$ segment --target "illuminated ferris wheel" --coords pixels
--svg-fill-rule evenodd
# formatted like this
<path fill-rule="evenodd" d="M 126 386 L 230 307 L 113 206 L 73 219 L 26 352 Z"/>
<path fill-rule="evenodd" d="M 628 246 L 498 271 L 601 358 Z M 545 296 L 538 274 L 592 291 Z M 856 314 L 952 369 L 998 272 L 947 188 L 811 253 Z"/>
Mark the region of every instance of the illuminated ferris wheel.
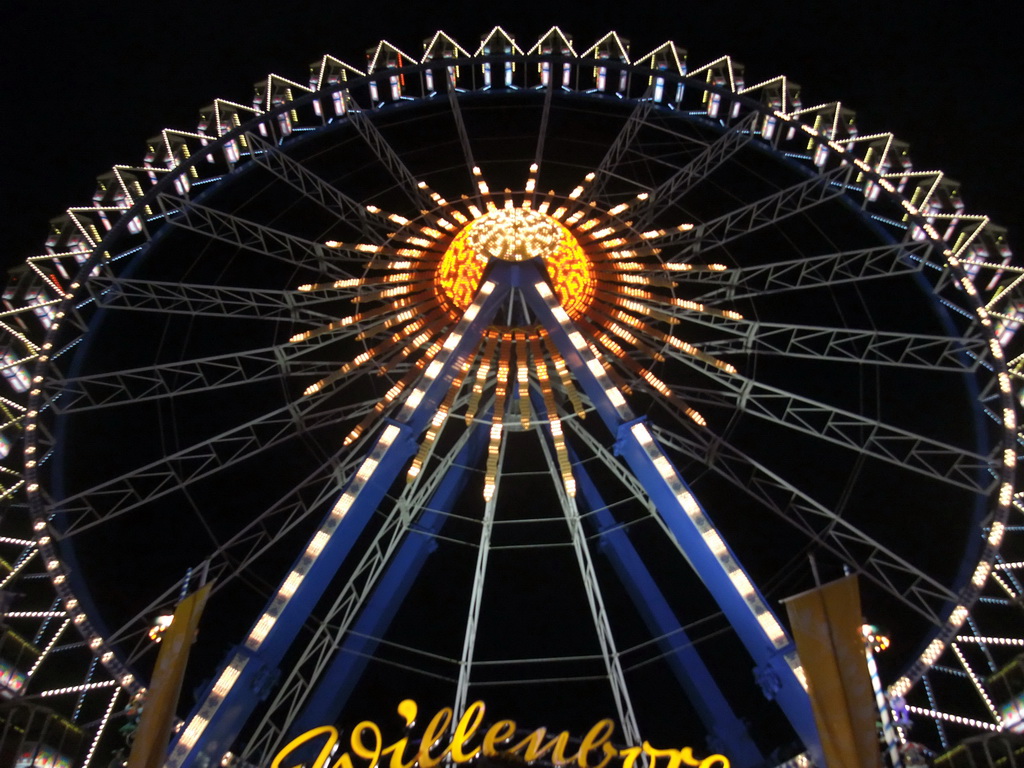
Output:
<path fill-rule="evenodd" d="M 1020 649 L 1020 513 L 1016 492 L 1020 272 L 998 227 L 965 212 L 956 185 L 937 172 L 915 170 L 904 145 L 888 134 L 860 136 L 851 111 L 837 102 L 807 105 L 785 76 L 746 84 L 743 67 L 727 57 L 693 69 L 672 42 L 637 58 L 614 32 L 582 52 L 556 27 L 527 47 L 495 27 L 473 53 L 439 31 L 416 58 L 383 41 L 369 52 L 365 71 L 326 55 L 303 84 L 270 74 L 247 105 L 219 99 L 203 111 L 196 131 L 164 130 L 138 166 L 119 166 L 100 179 L 93 202 L 56 221 L 45 251 L 11 276 L 2 324 L 3 614 L 0 684 L 14 707 L 63 713 L 33 743 L 87 766 L 115 748 L 152 667 L 162 627 L 177 601 L 203 581 L 214 585 L 192 658 L 168 766 L 206 765 L 230 752 L 241 764 L 266 765 L 285 740 L 308 727 L 372 716 L 385 721 L 403 697 L 461 712 L 476 698 L 515 719 L 582 732 L 599 717 L 614 718 L 624 743 L 663 742 L 725 752 L 738 767 L 781 763 L 817 748 L 804 672 L 778 603 L 824 579 L 859 574 L 865 617 L 892 641 L 879 659 L 894 741 L 941 752 L 972 734 L 1006 731 L 1016 723 L 1012 698 L 997 693 L 999 673 Z"/>

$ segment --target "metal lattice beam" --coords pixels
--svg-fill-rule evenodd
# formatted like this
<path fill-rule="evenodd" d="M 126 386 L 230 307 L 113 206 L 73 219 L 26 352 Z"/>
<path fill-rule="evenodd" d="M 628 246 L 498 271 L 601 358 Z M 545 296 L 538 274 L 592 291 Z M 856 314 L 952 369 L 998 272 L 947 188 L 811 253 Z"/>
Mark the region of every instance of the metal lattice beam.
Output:
<path fill-rule="evenodd" d="M 625 156 L 634 146 L 640 130 L 645 125 L 654 108 L 653 102 L 649 100 L 643 100 L 636 103 L 633 110 L 615 138 L 606 151 L 602 159 L 595 169 L 595 178 L 593 182 L 585 191 L 583 195 L 584 200 L 598 200 L 604 192 L 609 178 L 613 175 L 612 171 L 621 164 Z"/>
<path fill-rule="evenodd" d="M 335 279 L 352 278 L 351 274 L 342 269 L 341 263 L 365 263 L 365 255 L 345 257 L 336 249 L 331 249 L 320 243 L 280 231 L 259 223 L 180 198 L 163 194 L 156 197 L 156 202 L 169 224 L 240 248 L 258 253 L 291 266 L 317 270 Z"/>
<path fill-rule="evenodd" d="M 733 321 L 731 328 L 728 323 L 714 323 L 714 327 L 737 333 L 735 337 L 702 342 L 700 350 L 715 356 L 735 354 L 744 355 L 779 355 L 789 358 L 803 358 L 829 362 L 842 362 L 948 371 L 961 373 L 974 370 L 990 350 L 984 339 L 880 331 L 874 330 L 797 325 L 754 321 Z M 702 324 L 701 318 L 686 318 Z"/>
<path fill-rule="evenodd" d="M 369 242 L 382 242 L 388 234 L 398 229 L 398 225 L 386 219 L 370 215 L 365 206 L 347 195 L 291 157 L 276 145 L 251 132 L 245 135 L 251 150 L 252 161 L 268 170 L 294 189 L 326 210 L 338 217 L 339 222 L 346 222 L 356 227 Z"/>
<path fill-rule="evenodd" d="M 848 193 L 848 186 L 855 174 L 852 166 L 840 166 L 835 169 L 811 176 L 804 181 L 785 188 L 709 221 L 699 223 L 690 230 L 662 238 L 657 241 L 660 247 L 683 246 L 682 252 L 689 257 L 715 249 L 766 227 L 775 225 L 788 218 L 808 211 L 823 203 L 840 197 Z"/>
<path fill-rule="evenodd" d="M 729 269 L 721 272 L 703 272 L 696 274 L 681 272 L 673 275 L 673 279 L 695 291 L 691 298 L 702 302 L 731 301 L 761 297 L 769 295 L 814 289 L 881 278 L 918 273 L 927 264 L 932 245 L 926 242 L 909 242 L 901 244 L 889 244 L 802 258 L 791 259 Z"/>
<path fill-rule="evenodd" d="M 171 397 L 183 392 L 198 392 L 243 385 L 282 376 L 282 349 L 276 345 L 239 353 L 231 353 L 131 369 L 49 380 L 44 391 L 56 412 L 61 413 L 77 412 L 138 403 Z"/>
<path fill-rule="evenodd" d="M 349 122 L 357 131 L 371 150 L 396 181 L 399 189 L 405 194 L 418 210 L 431 210 L 435 205 L 421 188 L 418 181 L 392 146 L 385 138 L 378 127 L 361 111 L 349 111 Z"/>
<path fill-rule="evenodd" d="M 105 308 L 165 314 L 181 314 L 217 318 L 237 318 L 249 320 L 277 322 L 284 320 L 320 324 L 337 318 L 327 310 L 333 304 L 337 305 L 337 297 L 331 294 L 250 288 L 243 286 L 219 286 L 118 277 L 114 278 L 94 278 L 87 286 L 97 305 Z"/>
<path fill-rule="evenodd" d="M 640 232 L 646 231 L 653 223 L 658 213 L 671 209 L 704 180 L 748 145 L 756 136 L 753 129 L 758 117 L 757 112 L 752 112 L 741 120 L 726 129 L 720 136 L 705 147 L 688 162 L 650 192 L 634 227 Z"/>
<path fill-rule="evenodd" d="M 834 444 L 871 458 L 980 494 L 988 494 L 995 485 L 1000 461 L 994 452 L 988 456 L 868 417 L 736 374 L 731 376 L 716 374 L 713 379 L 724 387 L 724 391 L 681 390 L 681 394 L 694 403 L 725 407 Z M 675 358 L 704 372 L 708 372 L 691 358 L 680 355 Z"/>
<path fill-rule="evenodd" d="M 937 626 L 941 626 L 946 617 L 940 612 L 957 596 L 951 590 L 862 531 L 835 511 L 817 501 L 724 439 L 705 429 L 696 429 L 683 424 L 684 433 L 678 434 L 664 428 L 655 430 L 665 445 L 706 465 L 775 514 L 848 564 L 858 567 L 874 582 L 895 598 Z M 815 519 L 825 521 L 825 526 L 812 524 Z"/>
<path fill-rule="evenodd" d="M 109 522 L 166 495 L 180 491 L 193 483 L 216 474 L 233 465 L 251 460 L 254 456 L 294 438 L 296 414 L 294 405 L 286 404 L 241 424 L 204 439 L 147 464 L 53 502 L 54 510 L 62 515 L 66 522 L 61 534 L 65 539 Z M 359 403 L 345 405 L 329 410 L 319 410 L 314 414 L 316 422 L 304 421 L 305 430 L 336 426 L 337 422 L 363 415 L 372 404 Z M 314 400 L 306 400 L 299 413 L 308 413 L 319 407 Z"/>

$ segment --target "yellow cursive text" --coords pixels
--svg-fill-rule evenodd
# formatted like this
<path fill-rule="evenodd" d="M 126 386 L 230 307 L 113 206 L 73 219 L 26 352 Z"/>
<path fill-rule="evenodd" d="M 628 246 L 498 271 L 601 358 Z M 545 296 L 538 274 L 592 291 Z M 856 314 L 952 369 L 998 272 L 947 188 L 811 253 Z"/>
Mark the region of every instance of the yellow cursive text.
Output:
<path fill-rule="evenodd" d="M 566 730 L 546 740 L 547 728 L 538 728 L 517 743 L 509 745 L 518 728 L 514 720 L 502 719 L 492 724 L 477 738 L 485 718 L 485 704 L 477 700 L 469 706 L 452 728 L 454 715 L 450 706 L 440 709 L 426 726 L 415 758 L 407 760 L 405 754 L 409 739 L 408 735 L 389 745 L 385 745 L 380 727 L 372 721 L 362 721 L 353 728 L 349 738 L 349 750 L 330 762 L 341 742 L 338 730 L 331 726 L 322 726 L 303 733 L 288 743 L 273 759 L 270 768 L 357 768 L 356 757 L 360 768 L 385 768 L 385 758 L 389 757 L 386 768 L 434 768 L 447 759 L 457 764 L 469 763 L 481 754 L 490 757 L 506 754 L 518 755 L 527 765 L 543 758 L 555 766 L 576 766 L 580 768 L 606 768 L 613 759 L 621 758 L 621 768 L 636 768 L 641 754 L 650 758 L 650 768 L 730 768 L 730 761 L 723 755 L 717 753 L 701 759 L 695 757 L 691 748 L 657 749 L 645 740 L 642 745 L 617 748 L 610 743 L 615 727 L 611 719 L 600 720 L 587 732 L 575 753 L 567 754 L 570 737 Z M 415 722 L 419 707 L 415 701 L 406 698 L 397 709 L 409 729 Z M 313 761 L 290 762 L 301 752 L 308 754 L 321 739 L 323 744 Z M 441 746 L 450 732 L 451 736 L 446 745 Z"/>

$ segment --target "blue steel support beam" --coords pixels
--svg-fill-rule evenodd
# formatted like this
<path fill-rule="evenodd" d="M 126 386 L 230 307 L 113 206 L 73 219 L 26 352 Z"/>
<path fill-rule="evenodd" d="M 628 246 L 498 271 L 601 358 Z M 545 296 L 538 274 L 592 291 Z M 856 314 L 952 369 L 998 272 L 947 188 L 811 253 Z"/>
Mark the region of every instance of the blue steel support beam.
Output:
<path fill-rule="evenodd" d="M 337 717 L 363 672 L 370 656 L 378 644 L 378 639 L 386 630 L 410 589 L 427 557 L 436 549 L 434 535 L 439 533 L 447 520 L 447 514 L 467 484 L 469 470 L 483 454 L 488 441 L 488 430 L 478 424 L 473 427 L 470 435 L 455 458 L 453 465 L 416 522 L 412 525 L 347 638 L 337 652 L 330 666 L 317 683 L 317 688 L 289 730 L 286 741 L 314 727 L 335 722 Z"/>
<path fill-rule="evenodd" d="M 171 746 L 166 765 L 170 768 L 185 768 L 218 764 L 257 705 L 267 695 L 279 676 L 278 665 L 380 502 L 416 449 L 416 439 L 436 411 L 463 361 L 475 351 L 484 329 L 489 325 L 499 305 L 508 294 L 512 279 L 485 279 L 472 302 L 406 400 L 396 422 L 388 423 L 349 483 L 255 623 L 245 641 L 232 649 Z"/>
<path fill-rule="evenodd" d="M 763 764 L 763 758 L 743 723 L 735 714 L 683 628 L 623 527 L 618 523 L 586 469 L 567 440 L 566 446 L 578 492 L 578 497 L 590 513 L 582 517 L 599 533 L 599 547 L 608 558 L 653 637 L 658 638 L 666 660 L 708 732 L 708 746 L 715 751 L 729 754 L 731 763 L 738 768 L 754 768 Z M 542 398 L 531 390 L 532 405 L 537 413 L 548 415 Z"/>
<path fill-rule="evenodd" d="M 528 305 L 541 322 L 609 430 L 617 437 L 616 449 L 644 487 L 664 521 L 756 663 L 756 674 L 767 697 L 777 701 L 813 759 L 820 762 L 820 741 L 805 686 L 804 673 L 788 635 L 720 535 L 642 419 L 635 419 L 622 393 L 613 384 L 601 364 L 548 285 L 544 269 L 537 259 L 514 264 L 520 273 L 516 280 Z"/>
<path fill-rule="evenodd" d="M 573 471 L 579 493 L 590 512 L 585 518 L 592 522 L 599 534 L 600 547 L 609 559 L 652 635 L 658 638 L 666 659 L 709 734 L 709 749 L 729 754 L 731 764 L 739 768 L 753 768 L 763 764 L 763 757 L 751 738 L 744 723 L 737 717 L 681 625 L 624 529 L 618 524 L 584 467 L 570 449 Z"/>

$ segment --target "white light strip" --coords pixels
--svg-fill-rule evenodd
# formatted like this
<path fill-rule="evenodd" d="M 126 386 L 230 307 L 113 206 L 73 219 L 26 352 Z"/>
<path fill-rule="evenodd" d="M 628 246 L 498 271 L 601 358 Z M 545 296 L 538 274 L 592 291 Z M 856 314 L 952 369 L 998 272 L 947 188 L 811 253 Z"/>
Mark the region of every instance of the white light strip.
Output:
<path fill-rule="evenodd" d="M 212 694 L 217 697 L 223 699 L 237 680 L 241 673 L 247 661 L 245 657 L 241 657 L 241 663 L 237 656 L 224 670 L 214 686 L 212 690 Z"/>
<path fill-rule="evenodd" d="M 682 510 L 700 534 L 702 539 L 754 616 L 763 632 L 774 648 L 781 649 L 789 645 L 789 638 L 775 616 L 759 595 L 745 572 L 732 555 L 726 544 L 691 493 L 687 489 L 672 464 L 659 447 L 645 424 L 639 421 L 629 429 L 661 477 L 675 496 Z M 789 666 L 805 688 L 805 676 L 795 656 Z"/>
<path fill-rule="evenodd" d="M 986 722 L 941 712 L 931 709 L 923 708 L 907 704 L 905 708 L 908 713 L 968 726 L 989 731 L 998 732 L 1002 730 L 1000 726 Z"/>
<path fill-rule="evenodd" d="M 996 722 L 1001 724 L 1002 720 L 988 694 L 983 687 L 981 682 L 971 667 L 968 661 L 955 642 L 951 646 L 954 651 L 964 670 L 968 675 L 972 682 L 976 690 L 985 703 Z"/>
<path fill-rule="evenodd" d="M 484 302 L 494 290 L 497 284 L 489 280 L 481 284 L 475 298 L 454 329 L 444 342 L 441 349 L 428 366 L 416 388 L 407 397 L 399 417 L 400 421 L 407 422 L 422 401 L 426 391 L 446 364 L 452 352 L 461 340 L 470 324 L 477 316 Z"/>
<path fill-rule="evenodd" d="M 105 712 L 96 731 L 87 753 L 82 764 L 81 768 L 88 768 L 95 753 L 100 740 L 104 733 L 107 724 L 114 710 L 118 698 L 121 692 L 121 688 L 117 688 L 112 696 Z"/>
<path fill-rule="evenodd" d="M 972 584 L 977 587 L 983 587 L 992 569 L 992 564 L 987 560 L 982 560 L 978 564 L 972 577 Z"/>
<path fill-rule="evenodd" d="M 250 633 L 246 642 L 246 646 L 254 650 L 258 649 L 266 637 L 276 621 L 276 616 L 267 610 L 256 623 Z M 278 599 L 275 599 L 274 604 L 278 603 Z"/>
<path fill-rule="evenodd" d="M 40 665 L 50 652 L 71 621 L 68 617 L 56 631 L 50 641 L 27 673 L 26 676 L 26 682 L 30 680 Z"/>
<path fill-rule="evenodd" d="M 187 749 L 191 749 L 195 745 L 205 728 L 210 723 L 208 719 L 200 715 L 196 715 L 185 729 L 179 741 L 179 746 L 183 746 Z"/>
<path fill-rule="evenodd" d="M 42 691 L 36 695 L 42 698 L 54 696 L 112 687 L 118 685 L 117 680 L 109 680 L 107 681 L 84 684 Z"/>
<path fill-rule="evenodd" d="M 988 538 L 988 543 L 992 546 L 997 547 L 1001 545 L 1002 539 L 1005 531 L 1005 527 L 1003 523 L 999 521 L 994 521 L 991 527 Z"/>
<path fill-rule="evenodd" d="M 1006 593 L 1011 600 L 1015 600 L 1019 597 L 1014 589 L 997 573 L 992 573 L 991 577 Z"/>
<path fill-rule="evenodd" d="M 33 546 L 34 542 L 30 540 L 7 537 L 3 536 L 5 537 L 0 537 L 0 544 L 11 544 L 21 546 Z"/>
<path fill-rule="evenodd" d="M 361 464 L 349 486 L 332 509 L 326 521 L 310 540 L 302 557 L 279 587 L 274 599 L 253 627 L 246 641 L 246 646 L 257 651 L 273 627 L 284 608 L 296 591 L 366 484 L 372 477 L 387 450 L 398 436 L 400 431 L 396 425 L 392 424 L 387 426 L 370 454 Z"/>
<path fill-rule="evenodd" d="M 584 338 L 575 327 L 568 315 L 543 279 L 535 282 L 534 287 L 561 328 L 580 355 L 585 365 L 603 389 L 606 396 L 616 410 L 618 416 L 624 421 L 631 421 L 633 416 L 621 391 L 613 384 L 603 366 L 594 354 Z"/>
<path fill-rule="evenodd" d="M 27 554 L 23 555 L 19 562 L 15 567 L 0 584 L 0 592 L 29 564 L 33 558 L 39 554 L 39 549 L 32 549 Z M 18 485 L 25 484 L 22 480 Z"/>
<path fill-rule="evenodd" d="M 898 737 L 891 720 L 889 703 L 884 691 L 880 678 L 871 645 L 871 628 L 867 625 L 863 625 L 861 629 L 865 644 L 866 662 L 884 735 L 892 766 L 900 766 L 901 762 L 899 752 Z"/>
<path fill-rule="evenodd" d="M 973 637 L 975 636 L 957 636 L 956 641 L 960 643 L 973 643 L 985 645 L 995 645 L 1024 647 L 1024 639 L 987 636 Z"/>
<path fill-rule="evenodd" d="M 230 689 L 235 683 L 248 662 L 249 657 L 236 653 L 229 664 L 221 674 L 199 711 L 192 718 L 183 732 L 166 762 L 166 766 L 177 768 L 189 753 L 213 718 Z"/>

